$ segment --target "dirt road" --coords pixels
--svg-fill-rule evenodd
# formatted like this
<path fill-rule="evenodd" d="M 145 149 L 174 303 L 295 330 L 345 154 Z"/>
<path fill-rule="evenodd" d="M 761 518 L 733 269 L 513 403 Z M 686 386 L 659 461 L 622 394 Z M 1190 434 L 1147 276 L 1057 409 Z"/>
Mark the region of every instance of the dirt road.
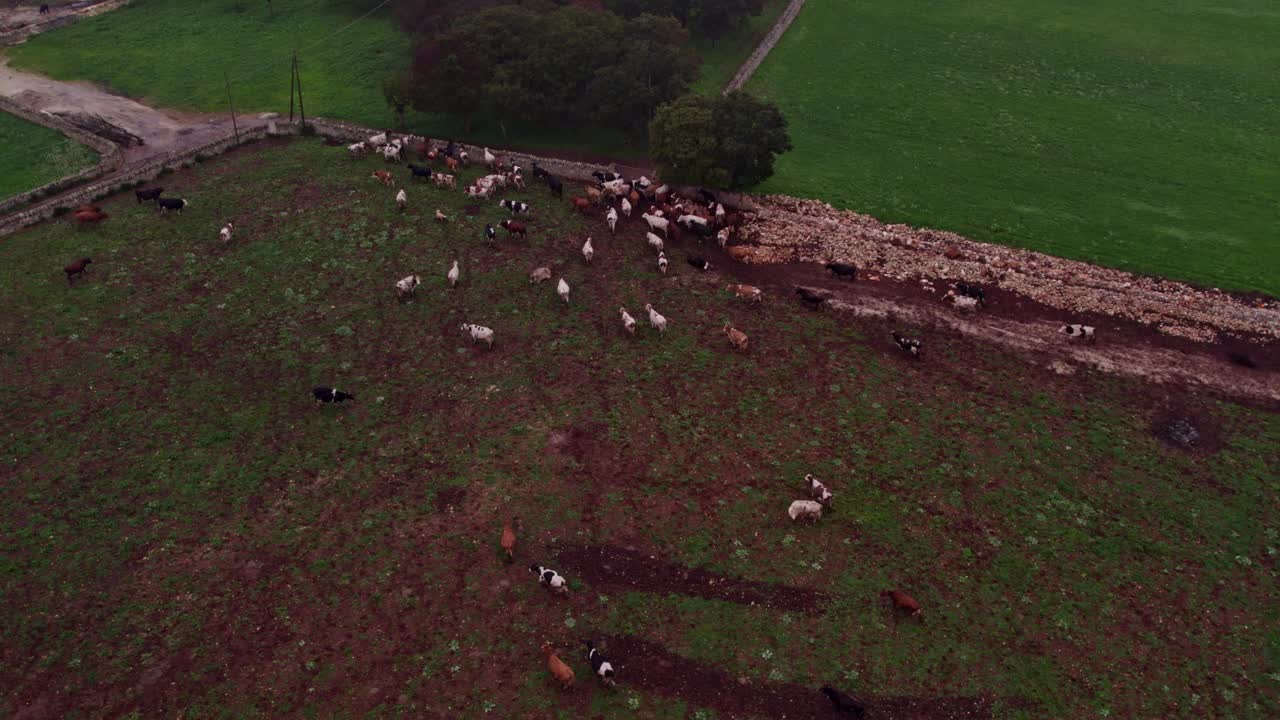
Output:
<path fill-rule="evenodd" d="M 0 94 L 34 111 L 51 113 L 74 112 L 97 115 L 143 139 L 143 145 L 126 149 L 124 155 L 126 164 L 202 145 L 232 133 L 232 123 L 229 115 L 215 115 L 156 109 L 126 98 L 109 93 L 89 83 L 59 81 L 10 67 L 8 57 L 0 55 Z M 236 117 L 241 129 L 267 123 L 255 115 Z"/>

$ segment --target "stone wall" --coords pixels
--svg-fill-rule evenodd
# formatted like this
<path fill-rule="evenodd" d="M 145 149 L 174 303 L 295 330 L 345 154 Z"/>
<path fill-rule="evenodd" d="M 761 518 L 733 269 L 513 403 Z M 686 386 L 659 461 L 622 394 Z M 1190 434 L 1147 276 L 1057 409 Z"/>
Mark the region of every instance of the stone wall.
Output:
<path fill-rule="evenodd" d="M 35 124 L 59 131 L 73 140 L 94 149 L 100 156 L 99 162 L 94 166 L 34 189 L 3 200 L 0 204 L 0 214 L 44 198 L 53 196 L 79 184 L 117 170 L 122 163 L 122 153 L 115 144 L 85 131 L 58 117 L 26 108 L 0 95 L 0 110 L 16 116 Z"/>
<path fill-rule="evenodd" d="M 91 5 L 68 11 L 65 6 L 57 7 L 51 16 L 23 26 L 0 32 L 0 47 L 20 44 L 35 35 L 57 29 L 74 23 L 81 19 L 113 10 L 129 3 L 131 0 L 100 0 Z M 39 3 L 32 0 L 35 5 Z"/>
<path fill-rule="evenodd" d="M 198 147 L 145 160 L 126 167 L 98 181 L 4 217 L 0 219 L 0 237 L 50 218 L 63 211 L 84 205 L 154 179 L 164 172 L 190 166 L 198 160 L 216 156 L 240 145 L 260 140 L 272 134 L 273 125 L 241 131 L 238 139 L 232 134 Z M 275 134 L 297 133 L 297 128 L 286 124 L 277 129 Z"/>

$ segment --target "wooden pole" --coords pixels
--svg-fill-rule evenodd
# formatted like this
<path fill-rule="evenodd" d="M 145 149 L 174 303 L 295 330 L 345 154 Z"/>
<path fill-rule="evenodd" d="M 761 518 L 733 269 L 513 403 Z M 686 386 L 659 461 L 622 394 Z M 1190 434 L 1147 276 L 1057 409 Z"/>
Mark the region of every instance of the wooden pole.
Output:
<path fill-rule="evenodd" d="M 294 84 L 296 69 L 296 51 L 295 53 L 290 73 L 290 109 L 289 122 L 292 124 L 294 117 L 295 82 Z"/>
<path fill-rule="evenodd" d="M 305 130 L 306 126 L 305 115 L 305 109 L 301 84 L 300 72 L 300 68 L 297 62 L 296 52 L 295 55 L 295 71 L 298 93 L 299 113 L 300 111 L 302 129 Z"/>
<path fill-rule="evenodd" d="M 224 83 L 226 84 L 226 88 L 233 125 L 233 130 L 236 139 L 236 143 L 239 144 L 238 128 L 235 111 L 229 84 L 229 80 L 224 69 Z"/>

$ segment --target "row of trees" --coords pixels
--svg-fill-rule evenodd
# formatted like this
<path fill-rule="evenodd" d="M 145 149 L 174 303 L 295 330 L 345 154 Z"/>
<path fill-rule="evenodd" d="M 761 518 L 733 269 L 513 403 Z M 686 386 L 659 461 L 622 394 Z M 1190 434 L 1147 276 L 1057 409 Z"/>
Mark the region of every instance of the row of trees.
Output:
<path fill-rule="evenodd" d="M 696 36 L 716 40 L 745 23 L 749 17 L 759 15 L 764 8 L 764 0 L 608 0 L 607 6 L 624 17 L 634 17 L 645 13 L 673 17 Z"/>

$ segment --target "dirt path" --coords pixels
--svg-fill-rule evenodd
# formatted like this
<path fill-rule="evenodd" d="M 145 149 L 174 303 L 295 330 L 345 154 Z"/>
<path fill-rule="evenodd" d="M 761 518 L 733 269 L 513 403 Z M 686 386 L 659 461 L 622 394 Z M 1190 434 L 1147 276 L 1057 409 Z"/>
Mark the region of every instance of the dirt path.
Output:
<path fill-rule="evenodd" d="M 736 72 L 724 89 L 723 94 L 742 88 L 763 61 L 780 40 L 805 4 L 805 0 L 791 0 L 767 35 L 763 38 L 758 46 Z"/>
<path fill-rule="evenodd" d="M 57 81 L 44 76 L 12 68 L 7 57 L 0 54 L 0 94 L 34 111 L 52 113 L 73 112 L 97 115 L 141 138 L 145 144 L 124 150 L 125 163 L 129 164 L 199 146 L 225 136 L 233 131 L 230 115 L 202 114 L 152 108 L 132 100 L 105 91 L 89 83 Z M 266 121 L 253 116 L 237 116 L 240 128 L 263 125 Z"/>

